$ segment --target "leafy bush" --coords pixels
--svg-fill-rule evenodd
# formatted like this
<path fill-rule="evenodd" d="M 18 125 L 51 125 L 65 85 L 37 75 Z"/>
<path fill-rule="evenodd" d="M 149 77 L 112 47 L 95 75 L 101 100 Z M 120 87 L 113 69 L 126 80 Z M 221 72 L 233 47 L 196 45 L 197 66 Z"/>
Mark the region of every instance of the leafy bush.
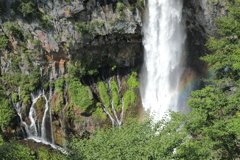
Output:
<path fill-rule="evenodd" d="M 38 12 L 36 3 L 31 0 L 17 0 L 13 3 L 12 4 L 11 8 L 13 9 L 15 13 L 20 14 L 25 18 L 28 19 L 33 17 L 37 15 Z"/>
<path fill-rule="evenodd" d="M 125 6 L 123 3 L 119 2 L 116 9 L 117 12 L 122 12 Z"/>
<path fill-rule="evenodd" d="M 97 33 L 94 26 L 91 22 L 79 22 L 77 23 L 76 24 L 76 30 L 79 32 L 89 34 L 96 34 Z"/>
<path fill-rule="evenodd" d="M 5 36 L 1 35 L 0 36 L 0 47 L 1 49 L 5 49 L 8 45 L 8 40 Z"/>
<path fill-rule="evenodd" d="M 34 90 L 39 87 L 40 81 L 40 74 L 36 69 L 34 70 L 33 70 L 30 76 L 28 75 L 23 74 L 19 73 L 9 74 L 4 74 L 2 78 L 8 84 L 10 88 L 15 89 L 20 86 L 21 90 L 21 97 L 22 99 L 25 103 L 29 101 L 30 99 L 30 92 Z"/>
<path fill-rule="evenodd" d="M 166 160 L 175 159 L 181 159 L 175 156 L 175 152 L 179 146 L 183 143 L 187 135 L 183 130 L 178 130 L 184 123 L 185 117 L 174 113 L 172 113 L 172 120 L 165 119 L 159 122 L 155 123 L 151 120 L 148 119 L 141 123 L 136 120 L 129 120 L 125 123 L 121 129 L 117 128 L 114 128 L 106 130 L 102 129 L 97 130 L 91 137 L 91 139 L 73 139 L 71 146 L 73 149 L 71 153 L 68 158 L 71 159 L 82 159 L 86 160 L 101 159 L 138 160 L 143 159 L 162 159 Z"/>
<path fill-rule="evenodd" d="M 42 16 L 38 16 L 38 21 L 39 25 L 43 27 L 43 28 L 47 28 L 52 27 L 52 26 L 49 20 L 46 16 L 40 15 Z"/>
<path fill-rule="evenodd" d="M 63 78 L 59 78 L 61 79 L 56 80 L 55 84 L 56 92 L 57 93 L 63 94 L 64 84 L 65 80 Z"/>
<path fill-rule="evenodd" d="M 12 36 L 11 35 L 16 37 L 19 38 L 19 39 L 23 37 L 23 36 L 20 29 L 19 25 L 17 23 L 5 22 L 4 24 L 3 22 L 4 29 L 5 29 L 8 36 Z"/>
<path fill-rule="evenodd" d="M 2 131 L 4 127 L 9 124 L 12 119 L 15 115 L 15 114 L 14 110 L 9 101 L 5 93 L 5 91 L 0 85 L 0 131 L 2 128 Z"/>
<path fill-rule="evenodd" d="M 35 159 L 34 155 L 31 155 L 30 148 L 26 147 L 16 143 L 12 142 L 8 143 L 6 142 L 1 145 L 0 143 L 0 151 L 1 159 L 6 160 L 18 160 L 22 159 L 27 160 L 33 160 Z"/>

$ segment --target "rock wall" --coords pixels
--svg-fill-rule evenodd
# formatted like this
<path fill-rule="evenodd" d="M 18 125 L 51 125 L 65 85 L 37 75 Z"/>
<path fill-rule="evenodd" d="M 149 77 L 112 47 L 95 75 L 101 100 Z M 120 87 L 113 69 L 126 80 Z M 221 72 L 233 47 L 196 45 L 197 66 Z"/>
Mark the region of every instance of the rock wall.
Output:
<path fill-rule="evenodd" d="M 199 60 L 199 57 L 203 56 L 209 53 L 209 52 L 205 46 L 206 42 L 206 41 L 210 36 L 214 36 L 217 37 L 217 29 L 215 24 L 215 20 L 227 14 L 226 1 L 227 0 L 185 0 L 184 5 L 183 14 L 186 21 L 187 39 L 187 66 L 194 70 L 194 72 L 202 77 L 206 74 L 207 70 L 207 66 L 206 65 L 203 61 Z"/>
<path fill-rule="evenodd" d="M 0 35 L 8 41 L 7 46 L 0 49 L 1 67 L 1 80 L 14 107 L 18 102 L 22 106 L 20 114 L 27 125 L 31 125 L 29 114 L 32 102 L 31 95 L 33 91 L 44 89 L 47 94 L 47 97 L 52 97 L 49 103 L 51 106 L 52 122 L 47 118 L 52 127 L 56 144 L 63 145 L 64 139 L 68 139 L 70 134 L 81 134 L 91 132 L 97 127 L 102 126 L 112 123 L 105 118 L 97 118 L 92 115 L 92 111 L 87 111 L 80 109 L 72 102 L 72 98 L 67 87 L 68 86 L 67 77 L 72 76 L 67 68 L 73 66 L 80 75 L 78 81 L 82 85 L 89 87 L 88 92 L 95 96 L 90 100 L 95 102 L 89 108 L 94 108 L 99 101 L 99 96 L 96 90 L 98 81 L 102 81 L 106 84 L 112 79 L 117 82 L 120 88 L 118 96 L 122 97 L 127 89 L 125 83 L 131 74 L 131 70 L 138 70 L 142 64 L 143 56 L 142 35 L 141 33 L 143 5 L 135 0 L 126 0 L 122 1 L 114 0 L 26 0 L 3 0 L 0 4 L 3 9 L 0 19 Z M 45 103 L 41 104 L 41 97 L 36 103 L 35 107 L 39 120 L 37 120 L 41 125 Z M 59 92 L 57 85 L 59 79 L 65 80 Z M 15 101 L 12 95 L 17 95 Z M 138 94 L 138 89 L 135 90 L 136 94 Z M 19 124 L 19 126 L 24 126 L 24 124 Z M 109 92 L 112 90 L 108 87 Z M 16 130 L 20 131 L 20 127 Z"/>

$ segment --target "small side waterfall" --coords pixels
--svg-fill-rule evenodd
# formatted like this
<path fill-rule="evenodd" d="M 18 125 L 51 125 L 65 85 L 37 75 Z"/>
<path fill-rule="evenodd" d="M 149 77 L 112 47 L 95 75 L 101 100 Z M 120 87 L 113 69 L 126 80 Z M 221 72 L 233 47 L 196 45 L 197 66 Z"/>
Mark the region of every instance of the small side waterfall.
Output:
<path fill-rule="evenodd" d="M 19 101 L 15 104 L 13 103 L 15 109 L 19 117 L 22 128 L 23 127 L 27 137 L 25 138 L 30 139 L 31 139 L 37 142 L 40 142 L 45 144 L 50 145 L 54 148 L 60 150 L 63 154 L 68 154 L 64 149 L 54 144 L 54 141 L 51 122 L 52 123 L 51 111 L 51 107 L 49 105 L 50 100 L 51 102 L 52 96 L 52 88 L 50 88 L 49 98 L 47 98 L 47 97 L 44 90 L 39 90 L 31 93 L 31 99 L 32 103 L 30 108 L 28 117 L 30 125 L 23 119 L 22 113 L 24 109 L 24 104 L 20 105 Z M 35 106 L 37 102 L 41 97 L 45 100 L 45 104 L 44 113 L 42 119 L 39 118 Z M 39 124 L 39 120 L 42 120 L 40 126 Z"/>
<path fill-rule="evenodd" d="M 23 124 L 27 137 L 27 138 L 36 139 L 44 141 L 48 141 L 46 134 L 46 130 L 48 130 L 50 129 L 46 127 L 46 117 L 49 116 L 51 117 L 50 113 L 48 116 L 49 107 L 49 103 L 50 99 L 47 98 L 44 90 L 39 90 L 35 92 L 32 92 L 31 95 L 31 99 L 32 103 L 29 111 L 29 115 L 28 117 L 30 121 L 30 125 L 29 125 L 23 120 L 21 112 L 22 112 L 24 105 L 23 103 L 22 106 L 21 106 L 19 102 L 15 105 L 14 106 L 14 107 L 18 114 L 20 119 L 20 123 Z M 35 107 L 35 105 L 39 99 L 39 98 L 43 97 L 45 101 L 45 108 L 42 120 L 41 126 L 39 125 L 39 121 L 37 113 Z"/>
<path fill-rule="evenodd" d="M 141 92 L 143 105 L 146 110 L 149 110 L 155 114 L 154 119 L 158 120 L 162 118 L 168 109 L 175 111 L 179 111 L 185 106 L 178 106 L 178 99 L 180 87 L 179 88 L 180 81 L 183 71 L 183 57 L 186 35 L 184 29 L 184 24 L 182 21 L 182 14 L 183 0 L 148 0 L 148 8 L 143 29 L 144 33 L 144 39 L 143 43 L 145 48 L 145 60 L 143 69 L 142 73 L 141 84 Z"/>
<path fill-rule="evenodd" d="M 31 124 L 30 126 L 26 126 L 30 129 L 28 129 L 29 131 L 29 133 L 27 133 L 28 137 L 38 137 L 40 134 L 38 132 L 36 124 L 37 118 L 37 114 L 35 109 L 34 106 L 39 98 L 41 97 L 41 92 L 39 91 L 35 93 L 31 93 L 31 98 L 32 102 L 31 107 L 29 113 L 29 117 Z"/>

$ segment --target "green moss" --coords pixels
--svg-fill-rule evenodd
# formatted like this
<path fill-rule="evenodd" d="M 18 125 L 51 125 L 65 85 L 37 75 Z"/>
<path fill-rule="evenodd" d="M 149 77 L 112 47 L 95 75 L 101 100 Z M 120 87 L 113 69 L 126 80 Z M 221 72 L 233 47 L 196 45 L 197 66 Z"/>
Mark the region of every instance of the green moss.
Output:
<path fill-rule="evenodd" d="M 90 106 L 93 104 L 93 96 L 91 92 L 89 87 L 85 86 L 84 86 L 78 81 L 74 81 L 76 80 L 69 82 L 69 86 L 68 88 L 70 95 L 72 103 L 73 103 L 79 108 L 84 111 Z"/>
<path fill-rule="evenodd" d="M 103 104 L 108 108 L 109 111 L 110 109 L 110 104 L 111 106 L 110 97 L 108 93 L 108 88 L 107 90 L 108 86 L 107 83 L 105 86 L 104 82 L 99 82 L 98 85 L 99 94 Z"/>
<path fill-rule="evenodd" d="M 34 106 L 35 109 L 43 115 L 45 108 L 46 100 L 42 97 L 40 97 L 37 101 Z M 38 116 L 40 116 L 39 114 Z"/>

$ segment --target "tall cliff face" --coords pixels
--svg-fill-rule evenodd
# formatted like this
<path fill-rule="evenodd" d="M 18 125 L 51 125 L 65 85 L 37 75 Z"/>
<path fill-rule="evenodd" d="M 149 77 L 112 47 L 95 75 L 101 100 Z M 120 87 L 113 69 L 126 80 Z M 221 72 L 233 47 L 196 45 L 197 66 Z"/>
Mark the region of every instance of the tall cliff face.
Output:
<path fill-rule="evenodd" d="M 203 56 L 209 53 L 209 52 L 205 46 L 206 40 L 211 36 L 217 36 L 217 29 L 215 24 L 215 20 L 227 14 L 226 1 L 224 0 L 185 0 L 184 3 L 183 15 L 184 15 L 186 21 L 187 39 L 187 49 L 186 47 L 187 55 L 187 65 L 195 71 L 197 75 L 204 76 L 205 73 L 206 75 L 206 64 L 200 60 L 199 61 L 199 57 Z"/>
<path fill-rule="evenodd" d="M 1 80 L 6 89 L 8 95 L 20 118 L 20 125 L 27 136 L 38 136 L 43 137 L 42 129 L 45 125 L 52 129 L 46 133 L 49 134 L 52 132 L 56 144 L 63 145 L 63 138 L 67 138 L 70 133 L 82 135 L 85 132 L 91 132 L 97 127 L 107 124 L 120 125 L 127 112 L 133 110 L 139 110 L 129 107 L 136 103 L 141 104 L 138 94 L 138 87 L 131 82 L 136 83 L 137 74 L 133 70 L 137 71 L 140 67 L 143 60 L 143 53 L 141 29 L 142 22 L 141 13 L 144 7 L 142 2 L 138 2 L 134 0 L 125 0 L 120 2 L 116 0 L 55 0 L 51 1 L 41 0 L 10 0 L 12 1 L 0 0 L 0 12 L 2 13 L 0 17 L 0 29 L 1 41 L 6 42 L 1 47 Z M 44 138 L 51 139 L 50 134 Z M 46 110 L 46 106 L 50 106 L 51 109 Z M 35 131 L 30 131 L 35 127 Z"/>
<path fill-rule="evenodd" d="M 73 1 L 67 0 L 44 1 L 44 0 L 37 1 L 31 5 L 28 3 L 32 1 L 5 1 L 5 11 L 1 17 L 1 23 L 2 33 L 9 37 L 10 42 L 8 45 L 8 49 L 3 51 L 3 55 L 15 52 L 16 53 L 21 45 L 25 46 L 27 50 L 32 50 L 40 54 L 31 58 L 33 65 L 42 68 L 42 72 L 51 71 L 53 80 L 63 76 L 66 71 L 65 64 L 73 59 L 87 57 L 89 63 L 93 63 L 99 67 L 107 66 L 103 62 L 107 60 L 112 61 L 112 65 L 116 65 L 124 67 L 139 65 L 141 60 L 142 52 L 140 27 L 142 22 L 136 3 L 131 4 L 126 1 L 127 5 L 113 1 L 78 0 Z M 2 72 L 9 72 L 14 71 L 7 66 L 11 66 L 12 62 L 2 60 Z M 29 74 L 27 63 L 21 63 L 19 68 L 22 73 Z M 20 35 L 19 37 L 13 34 L 9 25 L 13 25 Z M 23 6 L 35 7 L 33 11 L 23 12 L 28 9 Z M 6 22 L 12 23 L 7 26 Z M 125 49 L 120 51 L 119 48 Z"/>
<path fill-rule="evenodd" d="M 103 127 L 107 124 L 121 125 L 122 119 L 129 113 L 138 113 L 141 101 L 136 80 L 137 76 L 136 72 L 142 66 L 143 56 L 142 35 L 141 30 L 144 7 L 144 1 L 139 0 L 35 0 L 0 0 L 0 39 L 3 45 L 0 46 L 1 66 L 1 82 L 6 88 L 7 93 L 15 109 L 19 111 L 22 119 L 20 126 L 23 128 L 32 124 L 30 113 L 34 99 L 32 95 L 44 89 L 47 99 L 41 94 L 33 107 L 38 116 L 36 122 L 41 125 L 35 126 L 40 130 L 46 108 L 46 103 L 51 106 L 50 115 L 46 117 L 46 122 L 52 130 L 55 143 L 62 145 L 70 133 L 80 134 L 91 132 L 97 127 Z M 213 1 L 205 0 L 185 0 L 183 14 L 186 21 L 186 29 L 188 34 L 187 55 L 187 64 L 196 74 L 203 75 L 205 65 L 198 58 L 208 52 L 204 46 L 209 35 L 215 35 L 216 31 L 214 20 L 226 13 L 224 0 Z"/>

